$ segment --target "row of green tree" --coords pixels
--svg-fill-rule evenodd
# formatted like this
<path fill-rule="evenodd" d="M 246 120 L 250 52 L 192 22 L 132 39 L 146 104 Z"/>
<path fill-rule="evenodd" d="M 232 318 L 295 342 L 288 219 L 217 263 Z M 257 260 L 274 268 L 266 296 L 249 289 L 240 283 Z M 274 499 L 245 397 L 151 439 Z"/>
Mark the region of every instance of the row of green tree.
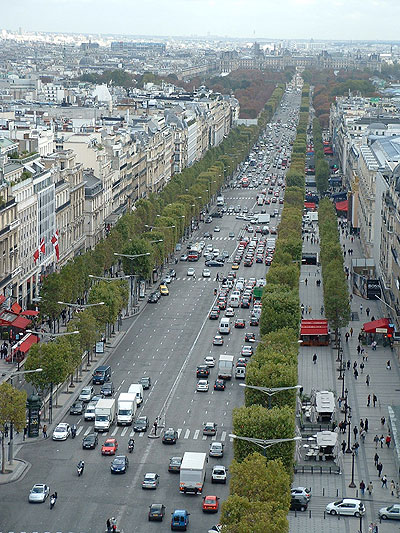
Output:
<path fill-rule="evenodd" d="M 320 250 L 320 256 L 322 271 L 324 297 L 325 315 L 333 331 L 338 335 L 340 328 L 347 326 L 350 320 L 350 307 L 348 287 L 344 267 L 343 251 L 340 242 L 337 218 L 334 206 L 330 200 L 326 198 L 320 201 L 318 210 L 319 214 Z"/>
<path fill-rule="evenodd" d="M 304 166 L 306 147 L 305 136 L 308 120 L 309 88 L 304 86 L 301 107 L 301 114 L 294 146 L 302 146 L 303 152 L 297 149 L 295 161 L 303 161 L 291 175 L 301 177 L 302 181 L 294 178 L 292 184 L 287 183 L 285 194 L 285 206 L 282 214 L 273 262 L 266 276 L 266 285 L 263 292 L 260 325 L 261 340 L 246 369 L 245 405 L 233 411 L 233 432 L 239 436 L 267 440 L 293 438 L 295 434 L 295 417 L 296 389 L 287 390 L 271 396 L 250 386 L 269 388 L 284 387 L 296 387 L 298 380 L 298 335 L 300 318 L 299 281 L 302 247 L 302 215 L 304 203 Z M 262 454 L 255 452 L 256 444 L 235 438 L 234 445 L 234 460 L 231 467 L 230 497 L 222 504 L 221 521 L 227 532 L 268 531 L 272 533 L 283 533 L 289 531 L 287 516 L 290 503 L 290 484 L 292 477 L 294 454 L 294 442 L 290 441 L 263 448 Z"/>
<path fill-rule="evenodd" d="M 309 103 L 309 86 L 305 85 L 303 88 L 301 105 L 296 137 L 293 146 L 291 157 L 291 164 L 286 176 L 286 183 L 287 187 L 299 187 L 304 189 L 305 185 L 305 173 L 308 123 L 309 119 L 308 115 Z"/>
<path fill-rule="evenodd" d="M 314 153 L 315 173 L 315 177 L 317 189 L 320 194 L 324 194 L 328 190 L 329 186 L 330 169 L 327 161 L 324 154 L 324 149 L 322 135 L 322 131 L 319 119 L 315 118 L 313 121 L 313 131 Z"/>

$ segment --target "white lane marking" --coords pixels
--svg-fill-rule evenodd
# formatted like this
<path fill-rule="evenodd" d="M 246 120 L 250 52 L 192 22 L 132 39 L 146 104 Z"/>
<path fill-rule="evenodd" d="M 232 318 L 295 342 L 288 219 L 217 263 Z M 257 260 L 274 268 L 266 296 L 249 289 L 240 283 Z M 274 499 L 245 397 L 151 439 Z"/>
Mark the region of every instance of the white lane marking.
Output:
<path fill-rule="evenodd" d="M 182 428 L 178 428 L 177 432 L 178 436 L 178 440 L 179 439 L 182 431 Z"/>
<path fill-rule="evenodd" d="M 184 437 L 184 439 L 188 439 L 190 434 L 190 429 L 186 429 Z"/>
<path fill-rule="evenodd" d="M 212 440 L 215 441 L 217 439 L 217 435 L 213 435 L 215 436 L 212 436 Z"/>
<path fill-rule="evenodd" d="M 89 426 L 84 433 L 84 436 L 88 435 L 90 432 L 92 428 L 92 426 Z"/>
<path fill-rule="evenodd" d="M 80 426 L 77 428 L 76 435 L 79 435 L 83 429 L 83 426 Z"/>
<path fill-rule="evenodd" d="M 144 432 L 140 432 L 139 435 L 139 437 L 142 437 L 140 438 L 144 437 Z"/>
<path fill-rule="evenodd" d="M 128 429 L 127 425 L 126 427 L 122 429 L 121 436 L 122 437 L 127 433 Z"/>
<path fill-rule="evenodd" d="M 200 432 L 199 430 L 195 430 L 195 432 L 193 438 L 195 440 L 197 440 Z"/>
<path fill-rule="evenodd" d="M 205 435 L 203 435 L 202 438 L 202 440 L 205 440 L 203 441 L 207 440 L 207 436 Z"/>
<path fill-rule="evenodd" d="M 221 435 L 221 441 L 224 442 L 226 438 L 226 431 L 223 431 Z"/>

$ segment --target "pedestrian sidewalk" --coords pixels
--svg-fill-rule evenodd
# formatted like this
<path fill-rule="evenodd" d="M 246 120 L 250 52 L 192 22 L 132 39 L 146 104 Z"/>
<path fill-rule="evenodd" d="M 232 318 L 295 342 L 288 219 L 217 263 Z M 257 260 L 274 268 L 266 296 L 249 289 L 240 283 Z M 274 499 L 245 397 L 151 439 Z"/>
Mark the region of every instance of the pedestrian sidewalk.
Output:
<path fill-rule="evenodd" d="M 361 498 L 366 506 L 366 514 L 363 520 L 363 531 L 368 531 L 368 523 L 378 523 L 378 512 L 381 507 L 400 501 L 396 496 L 396 490 L 391 496 L 390 483 L 399 481 L 394 460 L 392 444 L 389 449 L 384 443 L 375 449 L 374 437 L 388 436 L 388 406 L 398 397 L 399 379 L 399 366 L 394 352 L 388 347 L 379 346 L 373 351 L 370 346 L 364 346 L 364 370 L 359 369 L 363 359 L 357 352 L 358 335 L 364 323 L 373 317 L 380 318 L 387 315 L 381 303 L 377 300 L 366 300 L 354 295 L 351 304 L 352 320 L 347 328 L 342 330 L 341 335 L 343 350 L 343 360 L 350 363 L 350 369 L 345 371 L 345 387 L 348 391 L 348 402 L 351 408 L 351 445 L 355 443 L 353 430 L 355 425 L 360 430 L 360 419 L 368 419 L 368 429 L 364 443 L 358 432 L 357 438 L 361 446 L 355 459 L 355 470 L 354 481 L 357 489 L 349 488 L 352 466 L 352 454 L 344 454 L 342 476 L 309 474 L 296 474 L 294 484 L 301 486 L 311 486 L 313 495 L 309 509 L 311 509 L 311 519 L 299 513 L 296 518 L 291 512 L 289 518 L 291 531 L 310 533 L 340 532 L 344 531 L 355 532 L 359 525 L 356 519 L 337 520 L 330 516 L 324 517 L 325 506 L 339 497 Z M 312 389 L 319 390 L 333 390 L 338 400 L 342 392 L 342 381 L 337 379 L 339 375 L 337 357 L 338 350 L 332 346 L 324 347 L 299 347 L 299 383 L 303 386 L 304 394 L 310 395 Z M 316 319 L 324 317 L 323 308 L 323 287 L 320 267 L 312 265 L 302 265 L 300 279 L 300 303 L 304 305 L 303 319 Z M 345 265 L 350 269 L 351 259 L 363 257 L 358 238 L 347 238 L 345 232 L 341 237 L 341 241 L 346 247 Z M 375 452 L 383 466 L 382 475 L 387 475 L 387 488 L 383 487 L 374 463 Z M 319 252 L 319 244 L 304 237 L 303 252 Z M 370 497 L 367 492 L 361 497 L 359 486 L 362 479 L 366 485 L 372 481 L 373 491 Z M 393 522 L 389 521 L 379 525 L 379 533 L 393 532 Z M 344 417 L 337 403 L 337 422 L 343 421 Z M 358 379 L 353 376 L 353 365 L 357 361 Z M 339 434 L 340 442 L 348 437 L 347 430 L 345 434 Z M 386 363 L 390 358 L 391 370 L 386 370 Z M 373 393 L 377 398 L 376 407 L 372 401 Z M 371 394 L 370 407 L 367 406 L 368 394 Z M 353 254 L 349 256 L 347 248 L 353 248 Z M 370 308 L 369 319 L 366 315 L 366 307 Z M 367 373 L 370 377 L 370 385 L 366 384 Z M 319 238 L 318 228 L 315 228 L 315 237 Z M 317 354 L 316 363 L 313 362 L 313 353 Z M 381 417 L 385 417 L 385 424 L 381 423 Z M 346 331 L 350 332 L 346 342 Z M 320 279 L 321 283 L 319 287 L 316 282 Z"/>

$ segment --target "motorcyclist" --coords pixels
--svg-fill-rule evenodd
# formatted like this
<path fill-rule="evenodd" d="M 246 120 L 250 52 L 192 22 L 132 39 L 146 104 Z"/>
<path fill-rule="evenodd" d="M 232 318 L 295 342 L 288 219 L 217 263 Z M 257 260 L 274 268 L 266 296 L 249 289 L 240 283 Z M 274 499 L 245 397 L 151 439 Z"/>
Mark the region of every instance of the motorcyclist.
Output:
<path fill-rule="evenodd" d="M 84 461 L 82 460 L 80 460 L 77 466 L 78 474 L 79 476 L 83 474 L 84 468 Z"/>
<path fill-rule="evenodd" d="M 75 424 L 73 426 L 72 424 L 71 430 L 71 434 L 72 438 L 75 438 L 77 430 L 77 428 Z"/>
<path fill-rule="evenodd" d="M 216 296 L 218 291 L 217 288 L 214 288 L 214 295 Z"/>
<path fill-rule="evenodd" d="M 54 492 L 50 497 L 50 508 L 51 510 L 54 506 L 57 500 L 57 492 Z"/>
<path fill-rule="evenodd" d="M 135 442 L 134 443 L 134 439 L 131 437 L 128 442 L 128 449 L 130 453 L 133 451 Z"/>

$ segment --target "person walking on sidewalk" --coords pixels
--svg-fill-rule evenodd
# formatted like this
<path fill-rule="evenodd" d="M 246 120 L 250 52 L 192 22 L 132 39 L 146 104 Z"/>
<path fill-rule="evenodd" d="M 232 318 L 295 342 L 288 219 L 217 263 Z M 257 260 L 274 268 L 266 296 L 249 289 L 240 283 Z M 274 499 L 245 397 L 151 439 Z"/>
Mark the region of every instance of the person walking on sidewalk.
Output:
<path fill-rule="evenodd" d="M 394 480 L 391 480 L 390 484 L 391 496 L 394 496 L 395 488 L 395 484 Z"/>
<path fill-rule="evenodd" d="M 364 428 L 360 433 L 360 437 L 363 442 L 365 442 L 366 434 L 366 432 Z"/>
<path fill-rule="evenodd" d="M 313 364 L 316 364 L 317 362 L 317 355 L 318 354 L 314 353 L 312 358 Z"/>
<path fill-rule="evenodd" d="M 361 417 L 359 425 L 361 429 L 364 429 L 364 422 L 362 418 Z"/>
<path fill-rule="evenodd" d="M 371 397 L 370 393 L 367 398 L 367 407 L 370 407 Z"/>
<path fill-rule="evenodd" d="M 343 440 L 341 446 L 343 455 L 345 452 L 346 448 L 347 444 L 346 446 L 346 442 L 347 441 Z"/>
<path fill-rule="evenodd" d="M 383 433 L 380 438 L 380 447 L 383 448 L 383 445 L 385 441 L 385 437 L 384 439 Z"/>
<path fill-rule="evenodd" d="M 374 463 L 375 467 L 377 467 L 379 460 L 379 456 L 376 451 L 374 458 Z M 378 439 L 379 441 L 379 438 Z"/>
<path fill-rule="evenodd" d="M 367 306 L 366 311 L 367 317 L 369 317 L 370 312 L 370 308 L 368 307 Z"/>
<path fill-rule="evenodd" d="M 371 481 L 370 481 L 368 485 L 367 484 L 367 489 L 369 496 L 372 496 L 373 490 L 373 485 Z"/>
<path fill-rule="evenodd" d="M 345 337 L 346 344 L 348 341 L 350 336 L 349 332 L 346 332 Z"/>
<path fill-rule="evenodd" d="M 361 362 L 360 365 L 361 374 L 363 374 L 363 369 L 364 371 L 365 366 L 364 362 Z"/>
<path fill-rule="evenodd" d="M 380 479 L 381 475 L 383 469 L 383 465 L 380 460 L 377 465 L 378 476 Z"/>
<path fill-rule="evenodd" d="M 45 438 L 46 439 L 48 435 L 47 434 L 47 426 L 48 425 L 44 424 L 42 430 L 43 438 Z"/>
<path fill-rule="evenodd" d="M 364 423 L 364 428 L 366 432 L 368 432 L 369 424 L 368 418 L 365 418 Z"/>
<path fill-rule="evenodd" d="M 385 475 L 383 475 L 381 480 L 382 484 L 382 488 L 386 488 L 387 490 L 387 476 Z"/>
<path fill-rule="evenodd" d="M 357 354 L 360 355 L 361 349 L 361 347 L 359 343 L 357 346 Z"/>
<path fill-rule="evenodd" d="M 359 375 L 358 371 L 355 367 L 354 372 L 354 377 L 357 381 L 358 378 L 358 374 Z"/>
<path fill-rule="evenodd" d="M 391 436 L 388 434 L 386 437 L 385 441 L 388 449 L 389 447 L 390 449 L 391 440 Z"/>
<path fill-rule="evenodd" d="M 391 370 L 391 362 L 389 359 L 386 364 L 386 368 L 387 370 Z"/>
<path fill-rule="evenodd" d="M 373 351 L 376 351 L 377 346 L 377 342 L 375 340 L 371 343 L 371 347 Z"/>
<path fill-rule="evenodd" d="M 385 424 L 386 419 L 384 418 L 386 417 L 382 416 L 380 422 L 381 420 L 381 425 L 384 426 Z"/>
<path fill-rule="evenodd" d="M 376 407 L 377 399 L 377 397 L 374 393 L 373 395 L 373 406 Z M 369 383 L 368 384 L 369 386 Z"/>
<path fill-rule="evenodd" d="M 365 484 L 363 480 L 362 479 L 359 485 L 360 491 L 361 492 L 361 496 L 364 496 L 365 492 L 366 485 Z"/>
<path fill-rule="evenodd" d="M 354 331 L 352 327 L 350 329 L 350 335 L 352 338 L 353 334 Z"/>
<path fill-rule="evenodd" d="M 360 314 L 362 314 L 363 309 L 363 305 L 361 302 L 360 307 Z"/>
<path fill-rule="evenodd" d="M 355 425 L 353 429 L 354 437 L 355 441 L 357 439 L 358 431 L 358 429 L 356 425 Z"/>

